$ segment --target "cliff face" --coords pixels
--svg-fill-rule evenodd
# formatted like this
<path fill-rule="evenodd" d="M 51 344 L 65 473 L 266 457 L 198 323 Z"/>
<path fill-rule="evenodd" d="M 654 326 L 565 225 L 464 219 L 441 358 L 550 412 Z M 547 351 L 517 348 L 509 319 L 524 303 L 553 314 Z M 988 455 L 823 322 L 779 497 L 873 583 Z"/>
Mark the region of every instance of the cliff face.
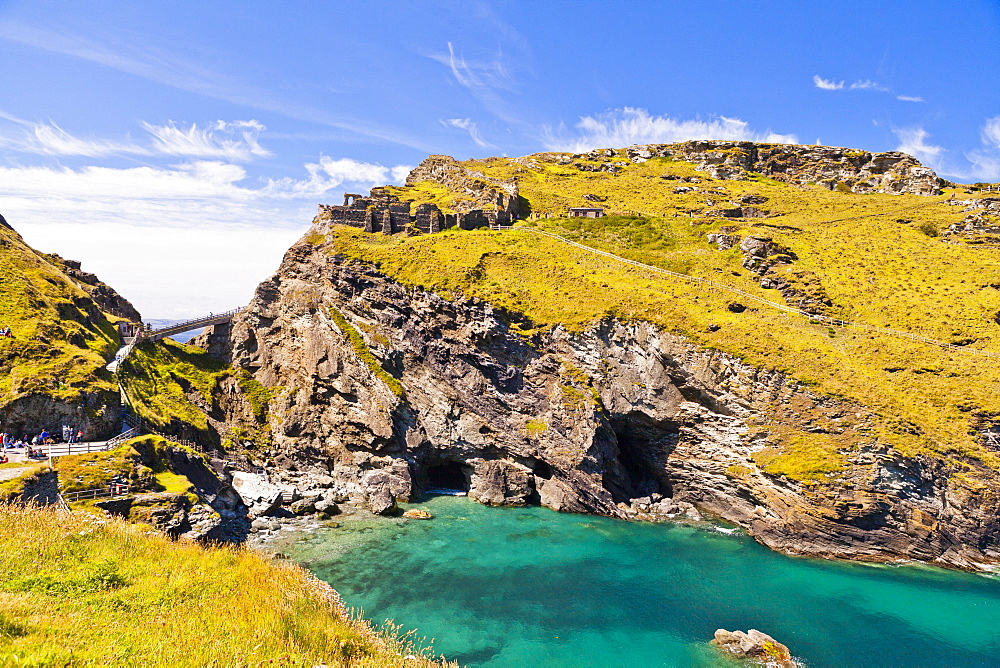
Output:
<path fill-rule="evenodd" d="M 716 351 L 703 349 L 647 323 L 607 319 L 575 335 L 558 328 L 524 337 L 511 326 L 519 318 L 476 301 L 453 301 L 396 283 L 371 267 L 328 252 L 324 245 L 302 241 L 289 250 L 278 273 L 261 284 L 249 308 L 205 343 L 272 391 L 266 410 L 255 410 L 237 393 L 218 406 L 232 424 L 271 432 L 271 458 L 282 468 L 332 476 L 337 485 L 384 510 L 387 496 L 404 499 L 427 487 L 463 485 L 476 500 L 492 505 L 540 503 L 556 509 L 624 517 L 675 513 L 687 503 L 742 526 L 764 544 L 788 552 L 880 561 L 912 557 L 972 569 L 995 561 L 999 554 L 995 473 L 983 470 L 974 487 L 937 460 L 908 459 L 865 435 L 871 417 L 864 407 L 817 395 L 779 373 L 760 370 Z M 847 454 L 847 465 L 810 484 L 764 473 L 759 455 L 782 429 L 849 438 L 860 445 Z"/>

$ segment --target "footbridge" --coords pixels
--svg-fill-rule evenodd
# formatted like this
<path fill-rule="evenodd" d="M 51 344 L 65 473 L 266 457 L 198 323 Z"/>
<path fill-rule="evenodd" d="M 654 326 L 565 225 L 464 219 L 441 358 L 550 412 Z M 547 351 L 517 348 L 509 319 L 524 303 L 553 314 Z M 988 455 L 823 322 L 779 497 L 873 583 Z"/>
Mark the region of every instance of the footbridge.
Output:
<path fill-rule="evenodd" d="M 156 341 L 168 336 L 214 325 L 230 323 L 235 315 L 242 311 L 246 307 L 240 307 L 223 313 L 215 314 L 210 313 L 208 316 L 204 316 L 154 330 L 144 330 L 140 333 L 139 340 Z"/>
<path fill-rule="evenodd" d="M 117 352 L 114 359 L 105 366 L 109 371 L 116 372 L 123 360 L 127 358 L 137 344 L 143 341 L 157 341 L 166 337 L 214 325 L 230 323 L 235 315 L 242 311 L 246 307 L 239 307 L 222 313 L 214 313 L 160 328 L 154 329 L 140 325 L 123 324 L 122 346 Z"/>

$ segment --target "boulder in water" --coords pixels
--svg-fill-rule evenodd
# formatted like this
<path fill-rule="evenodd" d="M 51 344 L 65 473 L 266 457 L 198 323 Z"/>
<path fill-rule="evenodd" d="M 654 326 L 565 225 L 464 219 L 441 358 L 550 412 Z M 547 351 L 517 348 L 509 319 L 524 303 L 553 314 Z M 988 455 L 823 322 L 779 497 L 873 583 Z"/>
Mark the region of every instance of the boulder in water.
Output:
<path fill-rule="evenodd" d="M 755 629 L 751 629 L 747 632 L 738 631 L 730 632 L 724 629 L 718 629 L 715 633 L 711 643 L 723 651 L 737 658 L 750 660 L 758 662 L 770 668 L 794 668 L 799 665 L 792 657 L 788 648 L 775 640 L 770 636 Z"/>
<path fill-rule="evenodd" d="M 407 518 L 427 520 L 433 517 L 432 513 L 425 510 L 419 509 L 410 509 L 403 512 L 403 517 Z"/>

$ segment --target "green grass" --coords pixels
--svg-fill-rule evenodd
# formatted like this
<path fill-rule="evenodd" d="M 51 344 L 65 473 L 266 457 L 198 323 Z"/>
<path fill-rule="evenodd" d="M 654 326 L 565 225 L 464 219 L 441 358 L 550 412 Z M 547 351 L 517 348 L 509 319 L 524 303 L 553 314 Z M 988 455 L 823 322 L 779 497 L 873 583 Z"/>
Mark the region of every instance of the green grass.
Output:
<path fill-rule="evenodd" d="M 214 359 L 205 350 L 166 339 L 156 342 L 148 342 L 138 345 L 122 365 L 119 375 L 130 403 L 139 415 L 155 426 L 166 429 L 174 429 L 187 424 L 201 432 L 208 429 L 205 407 L 211 405 L 213 391 L 222 379 L 235 374 L 230 367 Z"/>
<path fill-rule="evenodd" d="M 373 355 L 363 337 L 346 319 L 341 312 L 331 305 L 329 311 L 332 318 L 353 347 L 357 355 L 366 365 L 373 374 L 389 387 L 393 394 L 400 397 L 404 395 L 403 387 L 397 379 L 386 372 L 377 358 Z"/>
<path fill-rule="evenodd" d="M 39 394 L 66 400 L 78 399 L 84 392 L 114 391 L 111 375 L 102 368 L 118 347 L 118 338 L 112 321 L 96 307 L 84 291 L 79 287 L 50 259 L 27 246 L 16 232 L 0 226 L 0 327 L 10 326 L 15 338 L 0 338 L 0 407 L 26 395 Z"/>
<path fill-rule="evenodd" d="M 246 371 L 241 369 L 236 374 L 238 384 L 249 403 L 256 419 L 262 423 L 266 421 L 268 413 L 269 404 L 279 392 L 281 388 L 268 388 L 264 386 L 255 379 Z"/>
<path fill-rule="evenodd" d="M 241 549 L 203 547 L 183 540 L 178 542 L 111 518 L 98 519 L 83 513 L 59 514 L 51 510 L 0 505 L 0 665 L 194 665 L 237 666 L 269 664 L 292 666 L 433 666 L 422 651 L 417 659 L 402 658 L 414 649 L 391 633 L 375 633 L 370 626 L 347 615 L 326 588 L 300 568 Z"/>
<path fill-rule="evenodd" d="M 167 451 L 168 447 L 178 448 L 199 456 L 203 455 L 171 441 L 155 435 L 147 435 L 131 439 L 108 451 L 57 457 L 54 461 L 54 469 L 58 472 L 61 492 L 69 492 L 106 487 L 114 476 L 122 476 L 128 480 L 135 490 L 150 492 L 189 493 L 193 492 L 193 485 L 186 477 L 171 470 Z"/>
<path fill-rule="evenodd" d="M 1000 254 L 994 249 L 944 242 L 927 234 L 929 226 L 943 230 L 966 215 L 945 201 L 951 192 L 935 197 L 842 193 L 815 187 L 795 187 L 759 177 L 745 181 L 714 181 L 685 162 L 657 159 L 630 166 L 615 176 L 558 165 L 541 157 L 513 160 L 499 158 L 465 163 L 495 178 L 516 178 L 533 211 L 556 213 L 585 203 L 583 193 L 607 197 L 607 210 L 634 213 L 597 219 L 544 218 L 522 222 L 640 262 L 702 277 L 781 303 L 779 291 L 761 289 L 757 276 L 743 268 L 740 250 L 720 251 L 705 240 L 710 231 L 769 237 L 796 257 L 775 272 L 804 292 L 827 296 L 833 303 L 828 316 L 906 331 L 975 348 L 1000 351 L 1000 327 L 994 319 L 1000 307 Z M 608 260 L 527 231 L 452 231 L 430 236 L 389 238 L 338 227 L 329 237 L 324 250 L 369 262 L 400 282 L 454 296 L 476 297 L 529 318 L 528 329 L 561 325 L 578 332 L 607 317 L 649 321 L 705 347 L 721 350 L 761 368 L 780 370 L 818 392 L 868 406 L 877 418 L 871 429 L 853 432 L 853 416 L 835 428 L 852 434 L 847 450 L 876 440 L 897 447 L 906 455 L 931 454 L 973 473 L 978 461 L 1000 470 L 1000 458 L 979 445 L 971 432 L 974 413 L 1000 414 L 1000 368 L 980 357 L 862 330 L 835 329 L 752 302 L 738 315 L 725 307 L 740 298 L 729 292 L 705 289 Z M 777 431 L 766 469 L 801 480 L 817 480 L 843 465 L 838 449 L 797 441 L 787 432 Z M 746 194 L 769 198 L 757 206 L 776 215 L 763 219 L 722 219 L 708 213 Z M 701 177 L 698 185 L 660 178 L 663 174 Z M 674 187 L 696 185 L 701 192 L 673 194 Z"/>

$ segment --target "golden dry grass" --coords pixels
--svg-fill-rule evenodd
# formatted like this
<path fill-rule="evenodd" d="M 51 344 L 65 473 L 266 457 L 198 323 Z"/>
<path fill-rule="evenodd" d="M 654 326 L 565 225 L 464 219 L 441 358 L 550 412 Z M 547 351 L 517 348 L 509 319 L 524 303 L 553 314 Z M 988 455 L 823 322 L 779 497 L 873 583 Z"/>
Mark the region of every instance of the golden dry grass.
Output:
<path fill-rule="evenodd" d="M 334 592 L 298 567 L 238 548 L 207 548 L 191 542 L 176 542 L 114 519 L 98 519 L 84 513 L 60 514 L 46 508 L 28 508 L 0 504 L 0 664 L 34 666 L 92 664 L 97 665 L 244 666 L 266 664 L 293 666 L 436 666 L 419 651 L 419 658 L 403 658 L 414 651 L 407 641 L 374 632 L 370 626 L 347 615 Z"/>

